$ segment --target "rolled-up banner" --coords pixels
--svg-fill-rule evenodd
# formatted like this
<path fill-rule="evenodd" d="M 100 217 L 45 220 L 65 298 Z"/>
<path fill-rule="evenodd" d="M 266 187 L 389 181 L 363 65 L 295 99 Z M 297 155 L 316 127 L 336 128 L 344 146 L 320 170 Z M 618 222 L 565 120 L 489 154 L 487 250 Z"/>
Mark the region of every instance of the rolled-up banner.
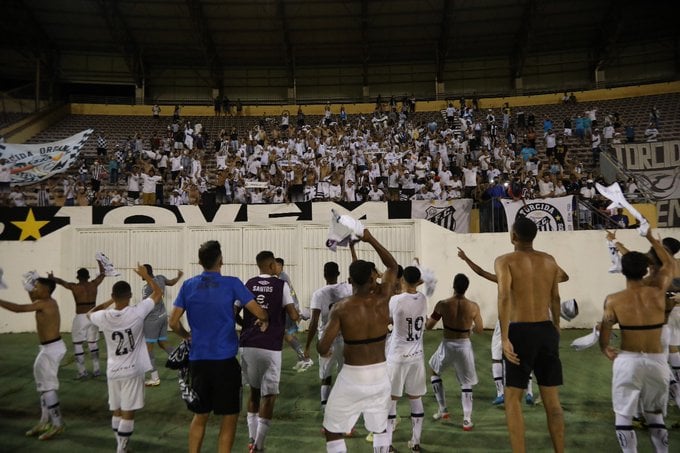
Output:
<path fill-rule="evenodd" d="M 93 132 L 93 129 L 88 129 L 63 140 L 49 143 L 25 144 L 18 144 L 0 143 L 0 159 L 5 159 L 11 166 L 11 184 L 20 186 L 34 184 L 47 179 L 57 174 L 67 171 L 77 159 L 82 147 Z"/>

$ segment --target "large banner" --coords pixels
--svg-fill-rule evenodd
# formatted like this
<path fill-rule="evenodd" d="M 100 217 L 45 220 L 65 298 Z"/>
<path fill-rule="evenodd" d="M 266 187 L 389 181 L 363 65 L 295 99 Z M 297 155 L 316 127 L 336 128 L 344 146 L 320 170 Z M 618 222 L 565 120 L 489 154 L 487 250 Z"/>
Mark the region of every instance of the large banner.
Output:
<path fill-rule="evenodd" d="M 648 143 L 637 143 L 614 145 L 614 151 L 617 159 L 625 168 L 634 175 L 640 188 L 651 194 L 657 202 L 658 222 L 658 227 L 675 227 L 680 226 L 680 140 Z"/>
<path fill-rule="evenodd" d="M 502 199 L 501 201 L 504 207 L 509 227 L 515 221 L 517 217 L 525 217 L 530 219 L 536 223 L 539 231 L 570 231 L 574 230 L 573 219 L 573 195 L 568 196 L 531 200 L 519 200 L 515 201 L 508 199 Z"/>
<path fill-rule="evenodd" d="M 442 227 L 458 233 L 469 233 L 470 219 L 470 215 L 472 208 L 472 199 L 458 199 L 449 201 L 412 201 L 412 208 L 411 217 L 415 219 L 425 219 Z"/>
<path fill-rule="evenodd" d="M 87 129 L 66 139 L 51 143 L 29 144 L 20 145 L 4 143 L 0 144 L 0 158 L 8 161 L 12 168 L 12 175 L 11 184 L 20 185 L 29 185 L 45 180 L 56 174 L 64 172 L 76 161 L 82 147 L 92 133 L 93 129 Z"/>
<path fill-rule="evenodd" d="M 341 215 L 346 214 L 363 221 L 373 223 L 388 223 L 392 220 L 419 218 L 426 219 L 452 231 L 469 234 L 472 199 L 448 201 L 355 202 L 351 203 L 316 202 L 304 202 L 285 204 L 233 204 L 198 206 L 189 205 L 177 206 L 65 207 L 29 207 L 0 209 L 0 241 L 37 240 L 66 226 L 153 224 L 166 226 L 186 224 L 193 225 L 223 225 L 247 223 L 255 225 L 271 225 L 303 223 L 328 224 L 331 208 Z"/>

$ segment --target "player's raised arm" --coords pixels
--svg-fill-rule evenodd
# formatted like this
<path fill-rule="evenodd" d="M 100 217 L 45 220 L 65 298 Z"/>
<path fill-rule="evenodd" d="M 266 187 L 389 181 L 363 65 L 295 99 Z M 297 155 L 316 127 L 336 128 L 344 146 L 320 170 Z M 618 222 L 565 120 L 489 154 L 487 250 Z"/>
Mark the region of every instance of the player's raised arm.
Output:
<path fill-rule="evenodd" d="M 487 271 L 483 269 L 469 258 L 464 251 L 460 248 L 458 248 L 458 257 L 465 261 L 468 266 L 478 275 L 492 282 L 496 283 L 497 279 L 496 275 Z"/>
<path fill-rule="evenodd" d="M 151 276 L 148 272 L 147 267 L 139 263 L 138 262 L 137 267 L 134 271 L 143 279 L 145 280 L 152 290 L 152 292 L 149 296 L 154 302 L 155 304 L 159 303 L 163 296 L 163 291 L 157 283 Z"/>

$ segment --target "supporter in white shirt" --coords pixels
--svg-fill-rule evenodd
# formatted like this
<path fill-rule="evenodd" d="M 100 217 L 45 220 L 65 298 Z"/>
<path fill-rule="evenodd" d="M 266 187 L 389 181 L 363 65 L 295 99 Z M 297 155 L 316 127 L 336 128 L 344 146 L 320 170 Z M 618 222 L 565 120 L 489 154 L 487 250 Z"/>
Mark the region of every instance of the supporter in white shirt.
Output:
<path fill-rule="evenodd" d="M 382 201 L 385 199 L 385 195 L 383 191 L 382 190 L 378 188 L 377 184 L 373 183 L 375 184 L 372 184 L 371 189 L 368 193 L 367 196 L 369 201 Z"/>
<path fill-rule="evenodd" d="M 543 198 L 550 197 L 554 197 L 554 184 L 550 179 L 550 175 L 546 173 L 538 182 L 539 192 L 539 196 Z"/>
<path fill-rule="evenodd" d="M 8 196 L 9 201 L 11 206 L 18 207 L 25 207 L 26 205 L 24 194 L 20 189 L 19 186 L 14 186 Z"/>
<path fill-rule="evenodd" d="M 156 183 L 161 180 L 161 176 L 157 176 L 153 167 L 148 169 L 148 174 L 141 173 L 142 185 L 142 203 L 145 205 L 156 205 Z"/>

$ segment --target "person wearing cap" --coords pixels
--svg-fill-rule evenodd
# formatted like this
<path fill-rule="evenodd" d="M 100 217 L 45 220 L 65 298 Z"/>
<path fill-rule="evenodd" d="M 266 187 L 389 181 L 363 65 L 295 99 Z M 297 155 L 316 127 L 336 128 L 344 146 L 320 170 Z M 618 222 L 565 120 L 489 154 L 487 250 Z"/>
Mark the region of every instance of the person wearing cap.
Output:
<path fill-rule="evenodd" d="M 331 307 L 337 302 L 352 294 L 352 285 L 346 282 L 338 283 L 339 269 L 337 262 L 329 261 L 324 264 L 323 275 L 326 284 L 315 291 L 312 295 L 310 304 L 311 316 L 305 347 L 305 356 L 309 357 L 309 350 L 314 338 L 318 334 L 319 341 L 323 335 L 328 320 Z M 321 383 L 320 401 L 322 413 L 324 412 L 331 389 L 333 371 L 338 372 L 343 366 L 343 350 L 344 346 L 341 335 L 338 335 L 330 348 L 330 353 L 326 355 L 319 355 L 319 376 Z"/>
<path fill-rule="evenodd" d="M 664 422 L 669 390 L 670 372 L 667 362 L 661 333 L 665 323 L 665 312 L 670 306 L 664 294 L 672 281 L 675 262 L 659 240 L 654 237 L 650 227 L 646 236 L 661 264 L 651 281 L 644 279 L 650 265 L 649 255 L 638 252 L 627 252 L 621 259 L 622 272 L 626 279 L 626 289 L 606 296 L 599 338 L 600 349 L 607 358 L 613 361 L 612 380 L 612 403 L 615 414 L 616 436 L 623 452 L 637 451 L 637 440 L 633 425 L 633 418 L 637 413 L 639 406 L 643 410 L 651 440 L 655 451 L 668 452 L 668 434 Z M 620 328 L 620 351 L 609 344 L 613 326 L 617 324 Z"/>
<path fill-rule="evenodd" d="M 66 347 L 60 335 L 60 318 L 59 307 L 52 294 L 57 284 L 51 279 L 38 277 L 27 289 L 31 300 L 31 304 L 17 304 L 0 299 L 0 307 L 16 313 L 35 312 L 37 334 L 40 342 L 39 352 L 35 360 L 33 370 L 37 390 L 40 394 L 41 416 L 40 422 L 24 434 L 29 437 L 37 436 L 39 440 L 48 440 L 64 431 L 64 424 L 62 419 L 58 394 L 59 384 L 58 374 L 60 363 L 66 352 Z"/>
<path fill-rule="evenodd" d="M 49 279 L 71 291 L 74 299 L 76 313 L 72 323 L 72 340 L 74 347 L 74 354 L 78 373 L 75 380 L 83 380 L 89 377 L 85 364 L 84 349 L 84 343 L 87 342 L 92 362 L 92 376 L 97 378 L 101 374 L 100 369 L 98 349 L 99 329 L 87 319 L 87 314 L 96 304 L 98 286 L 103 282 L 105 274 L 102 262 L 98 261 L 99 275 L 91 281 L 89 271 L 85 268 L 77 269 L 77 283 L 69 282 L 55 276 L 52 271 L 48 275 Z"/>

